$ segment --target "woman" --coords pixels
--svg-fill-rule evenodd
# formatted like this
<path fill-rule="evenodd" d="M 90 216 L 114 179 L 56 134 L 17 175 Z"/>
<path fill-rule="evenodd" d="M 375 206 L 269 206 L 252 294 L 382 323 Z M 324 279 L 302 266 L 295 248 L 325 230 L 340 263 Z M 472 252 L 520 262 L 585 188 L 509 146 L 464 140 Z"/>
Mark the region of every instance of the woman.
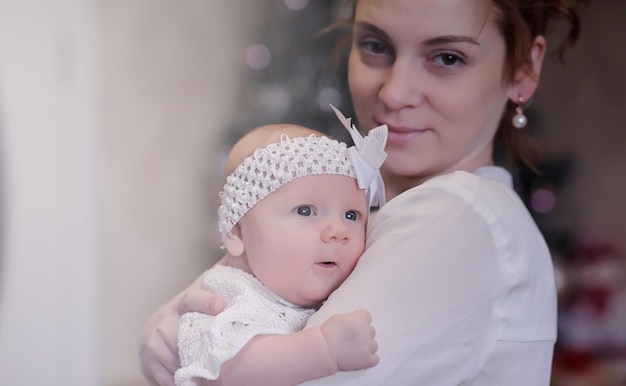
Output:
<path fill-rule="evenodd" d="M 340 373 L 311 383 L 318 385 L 352 384 L 357 385 L 549 385 L 554 342 L 556 338 L 556 294 L 550 254 L 544 240 L 512 186 L 510 173 L 494 164 L 494 146 L 502 144 L 512 165 L 534 166 L 529 152 L 521 145 L 519 129 L 527 123 L 522 109 L 535 93 L 546 48 L 545 34 L 548 23 L 557 18 L 565 18 L 572 26 L 561 49 L 576 41 L 579 23 L 574 8 L 564 0 L 354 0 L 352 18 L 352 42 L 348 65 L 349 86 L 360 128 L 368 130 L 385 123 L 388 127 L 387 159 L 381 169 L 388 200 L 368 224 L 367 249 L 350 277 L 334 292 L 306 326 L 318 326 L 333 315 L 363 308 L 370 312 L 378 334 L 380 364 L 367 370 Z M 188 311 L 218 312 L 224 304 L 195 283 L 160 309 L 146 325 L 141 348 L 142 366 L 145 376 L 161 384 L 172 384 L 171 375 L 177 367 L 176 338 L 179 314 Z M 240 366 L 247 366 L 245 354 L 232 360 L 224 373 L 225 379 Z"/>

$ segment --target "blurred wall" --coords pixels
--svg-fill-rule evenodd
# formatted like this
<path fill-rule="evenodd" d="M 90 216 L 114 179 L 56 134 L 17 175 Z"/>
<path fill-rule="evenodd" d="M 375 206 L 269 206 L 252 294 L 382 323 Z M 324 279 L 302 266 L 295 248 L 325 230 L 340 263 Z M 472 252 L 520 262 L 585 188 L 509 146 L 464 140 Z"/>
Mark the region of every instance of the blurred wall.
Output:
<path fill-rule="evenodd" d="M 238 108 L 237 101 L 245 63 L 245 48 L 254 42 L 255 21 L 262 21 L 261 3 L 238 0 L 219 1 L 111 0 L 1 1 L 0 6 L 0 117 L 2 184 L 2 243 L 0 267 L 0 385 L 144 385 L 137 354 L 140 329 L 150 314 L 220 257 L 216 237 L 215 203 L 221 178 L 222 137 Z"/>
<path fill-rule="evenodd" d="M 148 316 L 159 306 L 188 284 L 222 255 L 217 244 L 216 211 L 217 193 L 221 183 L 221 157 L 227 150 L 221 145 L 224 131 L 237 113 L 237 101 L 245 65 L 245 48 L 254 42 L 256 27 L 263 13 L 260 2 L 243 0 L 214 1 L 198 0 L 169 1 L 163 0 L 108 0 L 100 2 L 102 34 L 104 130 L 102 136 L 103 216 L 103 296 L 104 370 L 107 385 L 145 385 L 140 375 L 137 348 L 140 331 Z"/>
<path fill-rule="evenodd" d="M 99 298 L 101 258 L 98 217 L 99 175 L 97 168 L 101 123 L 98 20 L 95 0 L 26 1 L 4 1 L 0 2 L 0 143 L 2 244 L 0 250 L 0 385 L 97 385 L 101 379 L 101 325 L 102 305 Z"/>

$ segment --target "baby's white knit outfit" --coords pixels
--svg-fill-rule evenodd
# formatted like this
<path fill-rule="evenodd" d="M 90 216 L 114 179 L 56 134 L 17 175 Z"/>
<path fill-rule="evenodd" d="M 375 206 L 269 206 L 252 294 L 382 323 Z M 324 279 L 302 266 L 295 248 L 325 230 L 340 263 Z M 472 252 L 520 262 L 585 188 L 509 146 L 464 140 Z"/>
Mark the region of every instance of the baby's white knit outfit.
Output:
<path fill-rule="evenodd" d="M 194 312 L 183 314 L 180 320 L 178 344 L 181 368 L 174 373 L 177 386 L 195 386 L 198 379 L 216 380 L 219 376 L 220 366 L 226 361 L 233 358 L 254 336 L 265 334 L 287 334 L 301 330 L 315 310 L 301 307 L 286 301 L 265 287 L 258 279 L 242 270 L 228 266 L 216 265 L 205 273 L 204 282 L 213 292 L 223 298 L 225 305 L 224 311 L 215 316 Z"/>

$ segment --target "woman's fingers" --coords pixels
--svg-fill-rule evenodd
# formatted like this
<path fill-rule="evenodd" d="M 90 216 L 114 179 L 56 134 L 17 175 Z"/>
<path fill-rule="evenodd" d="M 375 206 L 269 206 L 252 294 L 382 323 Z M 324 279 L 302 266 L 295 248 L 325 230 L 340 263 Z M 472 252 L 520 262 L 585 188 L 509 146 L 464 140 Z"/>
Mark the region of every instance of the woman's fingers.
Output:
<path fill-rule="evenodd" d="M 178 311 L 181 315 L 187 312 L 199 312 L 215 316 L 224 309 L 224 303 L 222 298 L 206 289 L 189 289 L 183 296 L 178 306 Z"/>
<path fill-rule="evenodd" d="M 154 385 L 163 386 L 175 386 L 174 376 L 169 370 L 162 366 L 157 366 L 152 373 L 155 379 Z"/>
<path fill-rule="evenodd" d="M 151 385 L 169 386 L 174 384 L 174 373 L 180 366 L 175 341 L 174 344 L 174 349 L 172 349 L 171 344 L 168 339 L 168 333 L 162 327 L 158 327 L 155 334 L 153 334 L 149 342 L 142 346 L 141 353 L 142 361 L 142 372 L 150 381 Z"/>

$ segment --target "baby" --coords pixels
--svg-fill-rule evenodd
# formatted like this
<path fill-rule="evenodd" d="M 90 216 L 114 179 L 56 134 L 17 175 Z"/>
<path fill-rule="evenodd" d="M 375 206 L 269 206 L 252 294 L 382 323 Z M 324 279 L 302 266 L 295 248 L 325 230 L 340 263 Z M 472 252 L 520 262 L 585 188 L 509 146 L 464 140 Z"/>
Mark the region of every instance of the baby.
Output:
<path fill-rule="evenodd" d="M 225 310 L 216 316 L 199 313 L 185 313 L 180 320 L 179 347 L 182 368 L 174 374 L 178 386 L 201 384 L 220 379 L 220 372 L 235 355 L 247 355 L 251 361 L 229 373 L 228 383 L 245 384 L 295 384 L 330 375 L 341 370 L 358 370 L 378 364 L 377 348 L 370 314 L 363 310 L 337 315 L 318 328 L 303 329 L 308 318 L 319 306 L 351 273 L 365 247 L 365 230 L 370 206 L 380 206 L 384 201 L 384 190 L 378 169 L 385 157 L 384 149 L 387 133 L 385 125 L 375 129 L 364 139 L 342 114 L 336 112 L 354 139 L 355 147 L 347 148 L 345 144 L 328 138 L 314 130 L 294 125 L 267 125 L 251 131 L 235 144 L 228 156 L 225 167 L 226 182 L 220 195 L 219 228 L 227 255 L 205 274 L 204 283 L 225 300 Z"/>

